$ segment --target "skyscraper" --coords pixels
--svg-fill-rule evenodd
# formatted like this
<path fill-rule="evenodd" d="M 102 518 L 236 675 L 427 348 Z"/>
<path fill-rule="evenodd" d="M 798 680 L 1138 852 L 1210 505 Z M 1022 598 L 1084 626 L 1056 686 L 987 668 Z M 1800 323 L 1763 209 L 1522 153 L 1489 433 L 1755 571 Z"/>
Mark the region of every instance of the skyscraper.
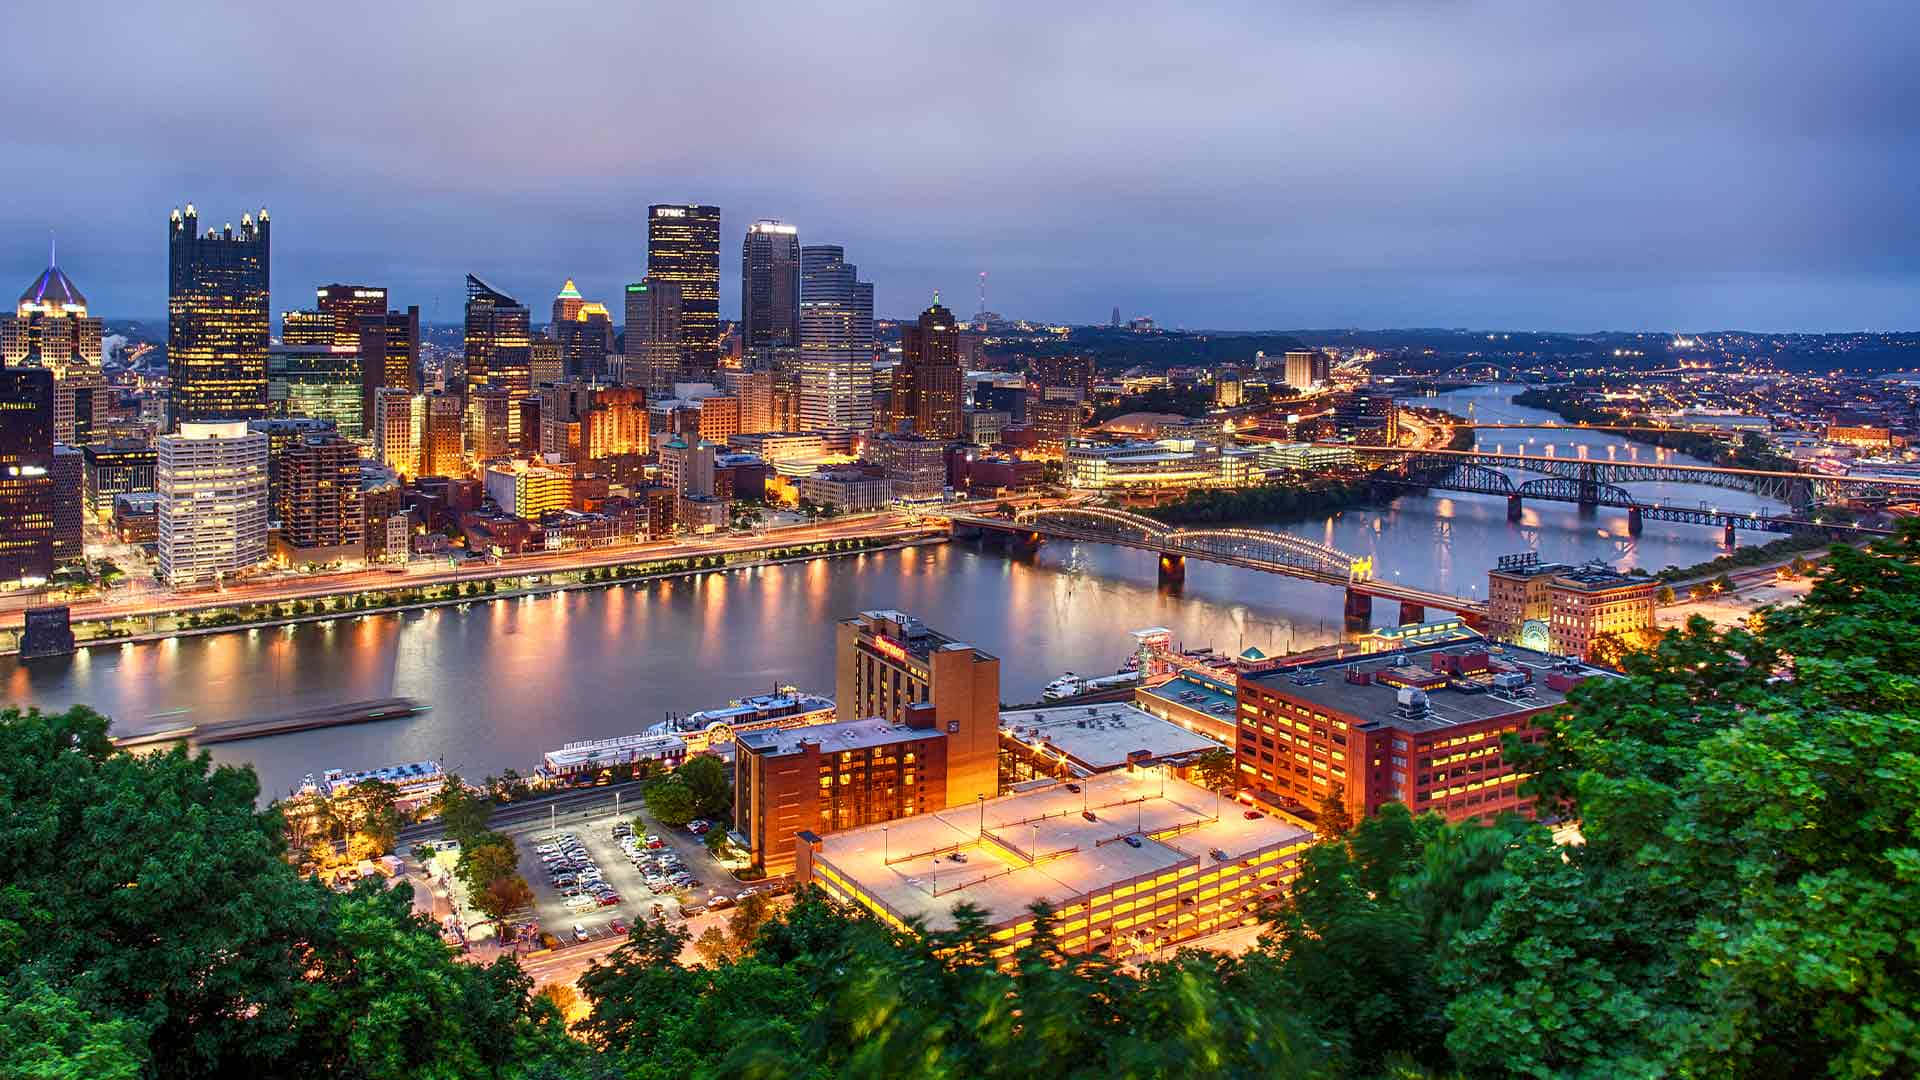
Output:
<path fill-rule="evenodd" d="M 562 323 L 573 321 L 586 301 L 578 291 L 573 279 L 567 278 L 552 304 L 551 323 L 555 329 Z"/>
<path fill-rule="evenodd" d="M 170 425 L 265 418 L 268 413 L 267 356 L 270 333 L 270 224 L 264 208 L 257 219 L 245 214 L 237 231 L 230 225 L 200 234 L 197 210 L 189 203 L 184 212 L 174 209 L 169 220 L 169 315 L 168 356 Z"/>
<path fill-rule="evenodd" d="M 419 389 L 420 308 L 413 304 L 404 312 L 383 310 L 359 315 L 356 350 L 359 357 L 361 416 L 360 430 L 371 432 L 375 414 L 375 399 L 379 388 L 388 387 L 414 392 Z"/>
<path fill-rule="evenodd" d="M 54 495 L 52 473 L 54 441 L 54 379 L 52 371 L 38 367 L 0 366 L 0 587 L 36 584 L 48 580 L 53 570 Z"/>
<path fill-rule="evenodd" d="M 800 356 L 796 372 L 799 399 L 798 418 L 802 430 L 861 430 L 872 427 L 873 286 L 857 278 L 857 267 L 845 261 L 843 248 L 837 245 L 810 245 L 801 250 Z"/>
<path fill-rule="evenodd" d="M 378 317 L 387 313 L 387 290 L 383 287 L 339 284 L 320 286 L 317 291 L 316 311 L 332 326 L 332 345 L 343 348 L 358 348 L 362 320 L 369 317 Z"/>
<path fill-rule="evenodd" d="M 365 553 L 360 464 L 358 450 L 351 442 L 333 433 L 319 432 L 300 436 L 281 454 L 279 492 L 274 497 L 274 516 L 280 525 L 276 552 L 287 565 L 300 565 L 311 562 L 360 561 Z"/>
<path fill-rule="evenodd" d="M 577 305 L 570 305 L 571 314 L 563 321 L 556 322 L 551 328 L 563 355 L 563 377 L 597 380 L 603 380 L 607 373 L 607 361 L 614 345 L 613 325 L 607 308 L 599 302 L 583 301 Z"/>
<path fill-rule="evenodd" d="M 467 388 L 493 384 L 507 390 L 511 400 L 517 401 L 531 395 L 531 357 L 530 318 L 528 309 L 509 296 L 494 290 L 472 275 L 468 275 L 464 339 Z M 509 411 L 509 440 L 516 449 L 522 445 L 516 411 Z"/>
<path fill-rule="evenodd" d="M 648 223 L 648 278 L 678 285 L 682 304 L 681 342 L 684 359 L 697 371 L 709 370 L 717 365 L 720 336 L 718 296 L 720 208 L 706 205 L 650 205 Z"/>
<path fill-rule="evenodd" d="M 628 383 L 644 387 L 650 396 L 670 396 L 673 384 L 681 374 L 681 347 L 683 316 L 682 294 L 677 284 L 650 276 L 625 288 L 625 378 Z"/>
<path fill-rule="evenodd" d="M 426 397 L 399 388 L 383 387 L 376 392 L 374 423 L 369 432 L 376 457 L 382 464 L 405 477 L 417 477 L 420 473 L 421 445 L 424 439 L 426 423 Z"/>
<path fill-rule="evenodd" d="M 208 583 L 257 565 L 267 558 L 268 524 L 268 435 L 249 431 L 246 422 L 233 421 L 217 423 L 182 423 L 177 433 L 158 438 L 157 488 L 159 495 L 159 560 L 161 576 L 172 586 Z"/>
<path fill-rule="evenodd" d="M 108 388 L 102 370 L 102 321 L 89 315 L 86 298 L 59 268 L 51 250 L 47 269 L 21 295 L 12 314 L 0 317 L 0 365 L 48 367 L 54 374 L 53 424 L 55 441 L 70 444 L 85 443 L 91 438 L 96 397 L 103 403 Z"/>
<path fill-rule="evenodd" d="M 744 350 L 796 346 L 799 341 L 799 317 L 801 252 L 796 227 L 764 219 L 750 226 L 743 242 L 741 335 Z"/>
<path fill-rule="evenodd" d="M 957 323 L 951 311 L 939 304 L 937 293 L 933 304 L 923 312 L 915 324 L 902 327 L 903 362 L 894 370 L 889 431 L 897 431 L 909 424 L 914 434 L 933 440 L 957 440 L 961 437 L 962 376 L 957 353 Z"/>

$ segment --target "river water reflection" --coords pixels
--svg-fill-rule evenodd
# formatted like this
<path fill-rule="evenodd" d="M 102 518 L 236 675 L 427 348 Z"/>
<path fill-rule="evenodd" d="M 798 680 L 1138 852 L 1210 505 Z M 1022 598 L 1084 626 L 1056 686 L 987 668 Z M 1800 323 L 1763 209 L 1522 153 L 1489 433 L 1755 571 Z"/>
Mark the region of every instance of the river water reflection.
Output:
<path fill-rule="evenodd" d="M 1194 562 L 1178 596 L 1157 587 L 1155 561 L 1144 552 L 1060 543 L 1025 561 L 960 545 L 944 545 L 519 600 L 87 651 L 63 661 L 26 664 L 0 657 L 0 698 L 51 709 L 84 702 L 112 716 L 119 731 L 275 713 L 338 701 L 406 694 L 434 707 L 409 720 L 296 734 L 211 748 L 217 761 L 254 763 L 267 796 L 286 792 L 306 772 L 431 758 L 472 776 L 537 765 L 540 753 L 570 740 L 628 734 L 675 712 L 707 707 L 784 682 L 832 694 L 834 620 L 864 609 L 899 607 L 1002 658 L 1003 698 L 1025 702 L 1062 671 L 1108 674 L 1125 658 L 1131 628 L 1165 625 L 1185 645 L 1284 651 L 1330 642 L 1341 636 L 1341 593 L 1323 586 Z M 1620 568 L 1694 563 L 1718 553 L 1719 530 L 1648 521 L 1641 537 L 1627 537 L 1624 515 L 1545 503 L 1529 505 L 1523 522 L 1509 522 L 1501 499 L 1436 495 L 1401 497 L 1388 508 L 1346 512 L 1287 527 L 1287 531 L 1374 558 L 1377 575 L 1465 596 L 1484 597 L 1486 567 L 1500 554 L 1534 549 L 1550 561 L 1600 559 Z M 1602 434 L 1490 431 L 1482 444 L 1554 452 L 1688 463 L 1688 459 Z M 1483 387 L 1419 401 L 1483 420 L 1534 421 L 1546 415 L 1510 405 L 1511 387 Z M 1762 505 L 1733 492 L 1646 484 L 1635 491 L 1731 508 Z M 1381 622 L 1396 614 L 1393 604 L 1375 605 Z"/>

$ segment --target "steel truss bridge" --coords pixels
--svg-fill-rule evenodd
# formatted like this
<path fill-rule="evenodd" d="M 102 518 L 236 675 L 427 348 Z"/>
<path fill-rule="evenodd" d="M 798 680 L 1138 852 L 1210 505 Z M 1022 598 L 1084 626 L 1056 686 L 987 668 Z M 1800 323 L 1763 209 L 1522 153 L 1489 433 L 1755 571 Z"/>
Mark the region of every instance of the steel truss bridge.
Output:
<path fill-rule="evenodd" d="M 1067 505 L 1022 511 L 1010 518 L 957 514 L 949 516 L 956 532 L 996 533 L 1030 549 L 1049 539 L 1117 545 L 1159 554 L 1161 581 L 1171 583 L 1183 581 L 1185 560 L 1189 558 L 1316 582 L 1345 590 L 1348 621 L 1358 624 L 1367 622 L 1373 597 L 1401 602 L 1401 623 L 1424 621 L 1427 607 L 1459 614 L 1478 625 L 1485 618 L 1485 605 L 1477 601 L 1374 579 L 1372 559 L 1355 556 L 1331 547 L 1277 532 L 1242 528 L 1177 528 L 1124 510 L 1084 505 Z"/>
<path fill-rule="evenodd" d="M 1359 459 L 1382 465 L 1382 472 L 1407 476 L 1442 476 L 1464 465 L 1489 473 L 1510 469 L 1574 481 L 1597 497 L 1600 488 L 1635 482 L 1685 483 L 1746 492 L 1802 510 L 1843 500 L 1894 501 L 1920 499 L 1920 480 L 1831 476 L 1824 474 L 1591 459 L 1550 457 L 1463 450 L 1353 447 Z M 1495 483 L 1481 475 L 1481 482 Z"/>

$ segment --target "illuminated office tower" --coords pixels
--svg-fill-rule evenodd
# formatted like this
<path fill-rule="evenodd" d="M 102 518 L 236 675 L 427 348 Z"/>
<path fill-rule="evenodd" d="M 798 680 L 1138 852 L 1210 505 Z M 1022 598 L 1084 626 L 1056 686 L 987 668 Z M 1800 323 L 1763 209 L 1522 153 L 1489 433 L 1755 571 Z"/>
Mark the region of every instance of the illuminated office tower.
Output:
<path fill-rule="evenodd" d="M 512 403 L 504 389 L 488 386 L 469 391 L 466 406 L 467 442 L 473 460 L 482 464 L 507 458 L 511 452 L 508 440 L 509 416 L 512 411 Z"/>
<path fill-rule="evenodd" d="M 289 310 L 282 312 L 281 343 L 286 346 L 331 348 L 335 337 L 333 315 L 315 310 Z"/>
<path fill-rule="evenodd" d="M 799 343 L 800 251 L 796 227 L 765 219 L 750 226 L 743 242 L 742 305 L 741 331 L 744 350 L 795 346 Z"/>
<path fill-rule="evenodd" d="M 531 391 L 536 394 L 541 386 L 563 381 L 565 377 L 565 363 L 563 347 L 560 342 L 549 338 L 535 337 L 530 342 L 529 380 Z"/>
<path fill-rule="evenodd" d="M 333 346 L 358 349 L 359 345 L 362 319 L 385 316 L 387 309 L 387 290 L 382 287 L 340 284 L 320 286 L 317 292 L 316 310 L 331 325 Z"/>
<path fill-rule="evenodd" d="M 416 392 L 420 386 L 420 308 L 415 304 L 402 312 L 385 310 L 359 315 L 355 351 L 358 356 L 360 383 L 359 390 L 362 413 L 361 430 L 371 430 L 377 391 L 384 387 Z"/>
<path fill-rule="evenodd" d="M 422 476 L 460 477 L 466 474 L 463 445 L 464 439 L 464 417 L 461 397 L 454 392 L 437 391 L 424 396 L 425 408 L 419 443 L 419 469 Z"/>
<path fill-rule="evenodd" d="M 589 301 L 578 306 L 567 321 L 554 324 L 553 331 L 562 356 L 564 378 L 603 381 L 607 376 L 608 358 L 614 347 L 614 333 L 610 313 L 602 303 Z"/>
<path fill-rule="evenodd" d="M 464 348 L 467 388 L 484 385 L 503 386 L 512 396 L 521 397 L 528 393 L 530 325 L 528 309 L 513 298 L 491 288 L 474 276 L 468 274 L 465 316 Z"/>
<path fill-rule="evenodd" d="M 108 389 L 102 369 L 102 321 L 89 315 L 86 298 L 58 266 L 51 251 L 48 267 L 21 295 L 12 314 L 0 316 L 0 363 L 9 366 L 39 366 L 52 370 L 54 378 L 53 420 L 55 441 L 72 445 L 91 441 L 95 404 L 104 404 Z"/>
<path fill-rule="evenodd" d="M 683 316 L 682 295 L 678 284 L 649 276 L 640 282 L 628 284 L 625 289 L 624 330 L 625 382 L 644 388 L 650 397 L 671 397 L 673 384 L 678 381 L 682 370 L 681 347 Z"/>
<path fill-rule="evenodd" d="M 551 325 L 557 328 L 560 324 L 573 321 L 586 302 L 577 288 L 573 279 L 567 278 L 552 304 Z"/>
<path fill-rule="evenodd" d="M 169 423 L 177 429 L 182 424 L 265 418 L 268 414 L 267 369 L 270 329 L 270 224 L 264 208 L 257 219 L 244 214 L 237 230 L 231 225 L 200 233 L 197 210 L 189 203 L 184 212 L 174 209 L 169 220 L 169 325 L 168 329 Z"/>
<path fill-rule="evenodd" d="M 425 427 L 426 398 L 399 388 L 382 387 L 376 393 L 375 418 L 371 433 L 375 456 L 384 465 L 405 477 L 420 476 L 420 449 Z"/>
<path fill-rule="evenodd" d="M 720 335 L 718 292 L 720 208 L 706 205 L 655 205 L 648 208 L 648 278 L 678 285 L 682 304 L 681 339 L 683 358 L 697 373 L 717 367 Z"/>
<path fill-rule="evenodd" d="M 472 275 L 468 275 L 464 339 L 467 390 L 484 385 L 502 386 L 514 402 L 529 397 L 532 391 L 530 318 L 528 309 L 509 296 L 494 290 Z M 523 445 L 516 412 L 510 412 L 510 441 L 517 450 Z"/>
<path fill-rule="evenodd" d="M 249 431 L 246 421 L 182 424 L 176 433 L 157 438 L 157 489 L 159 496 L 159 562 L 162 579 L 174 587 L 209 583 L 260 564 L 268 557 L 268 435 Z"/>
<path fill-rule="evenodd" d="M 0 366 L 0 588 L 44 583 L 52 574 L 55 506 L 52 472 L 54 445 L 53 421 L 54 375 L 42 367 Z"/>
<path fill-rule="evenodd" d="M 893 373 L 889 433 L 910 425 L 914 434 L 935 440 L 958 440 L 961 434 L 962 376 L 957 354 L 957 325 L 952 313 L 938 303 L 938 297 L 913 325 L 902 326 L 903 361 Z"/>
<path fill-rule="evenodd" d="M 811 245 L 801 249 L 800 356 L 796 369 L 799 426 L 803 430 L 863 430 L 873 426 L 872 357 L 874 344 L 873 286 L 857 278 L 857 267 L 845 261 L 842 247 L 835 245 Z"/>

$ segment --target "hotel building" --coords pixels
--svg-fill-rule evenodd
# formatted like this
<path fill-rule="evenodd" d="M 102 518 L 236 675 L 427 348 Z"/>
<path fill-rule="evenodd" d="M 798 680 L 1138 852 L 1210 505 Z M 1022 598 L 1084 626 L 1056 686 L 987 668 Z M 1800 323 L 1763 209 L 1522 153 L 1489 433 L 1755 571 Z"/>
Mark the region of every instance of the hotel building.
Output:
<path fill-rule="evenodd" d="M 1535 718 L 1565 702 L 1568 689 L 1587 678 L 1607 675 L 1601 670 L 1522 649 L 1474 642 L 1406 649 L 1285 668 L 1239 680 L 1236 761 L 1243 792 L 1269 805 L 1315 814 L 1327 798 L 1341 799 L 1353 820 L 1374 812 L 1384 803 L 1397 800 L 1417 814 L 1435 810 L 1451 821 L 1492 818 L 1503 812 L 1529 813 L 1531 800 L 1520 793 L 1521 775 L 1503 757 L 1504 738 L 1536 739 Z"/>

